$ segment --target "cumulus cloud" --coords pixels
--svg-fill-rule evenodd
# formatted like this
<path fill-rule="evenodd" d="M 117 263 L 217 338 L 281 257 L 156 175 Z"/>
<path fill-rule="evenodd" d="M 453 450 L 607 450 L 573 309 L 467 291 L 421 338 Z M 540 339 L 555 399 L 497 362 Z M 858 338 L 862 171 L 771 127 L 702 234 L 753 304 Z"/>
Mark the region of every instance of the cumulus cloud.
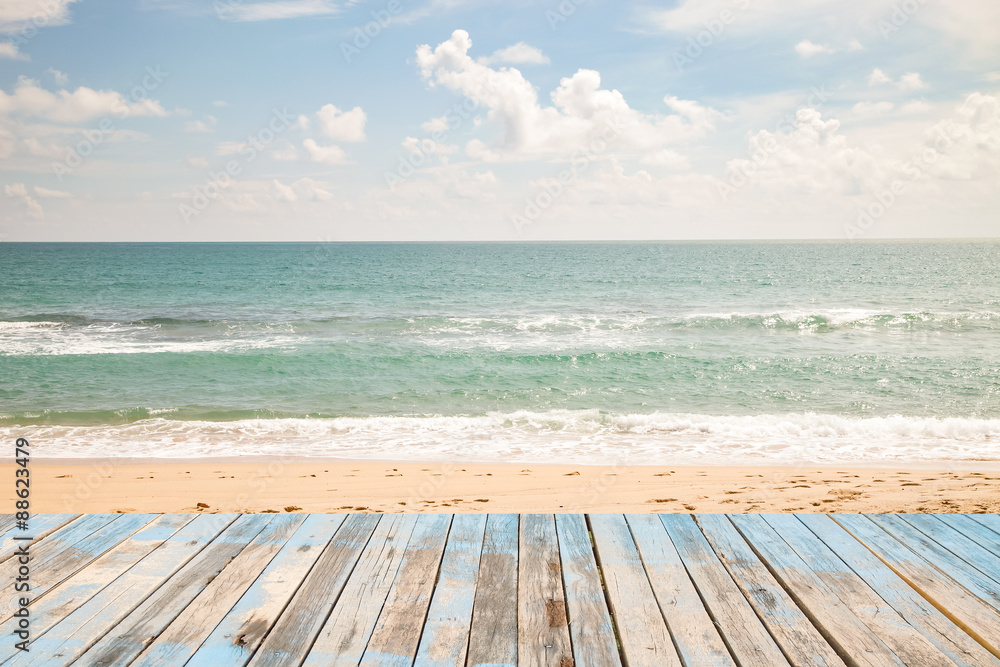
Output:
<path fill-rule="evenodd" d="M 235 3 L 222 4 L 218 10 L 219 18 L 240 22 L 250 22 L 296 18 L 336 14 L 340 12 L 339 4 L 330 0 L 282 0 L 271 2 Z"/>
<path fill-rule="evenodd" d="M 208 160 L 203 157 L 199 157 L 189 157 L 187 160 L 188 165 L 193 168 L 200 169 L 206 169 L 210 166 Z"/>
<path fill-rule="evenodd" d="M 27 190 L 24 183 L 12 183 L 4 186 L 6 197 L 13 200 L 16 207 L 25 215 L 30 218 L 37 219 L 44 219 L 44 211 L 40 204 L 28 194 Z"/>
<path fill-rule="evenodd" d="M 893 109 L 895 105 L 887 101 L 874 102 L 864 101 L 856 104 L 852 107 L 852 111 L 857 115 L 863 117 L 867 117 L 881 115 L 887 113 Z"/>
<path fill-rule="evenodd" d="M 325 164 L 332 165 L 345 164 L 348 160 L 347 155 L 343 149 L 336 145 L 324 146 L 318 145 L 312 138 L 308 138 L 303 141 L 303 145 L 312 161 Z"/>
<path fill-rule="evenodd" d="M 541 50 L 535 47 L 529 45 L 522 41 L 515 44 L 496 51 L 489 56 L 478 59 L 481 64 L 488 65 L 500 63 L 511 64 L 550 64 L 549 58 L 543 54 Z"/>
<path fill-rule="evenodd" d="M 52 76 L 54 80 L 57 85 L 65 85 L 69 79 L 68 75 L 52 67 L 50 67 L 45 71 Z"/>
<path fill-rule="evenodd" d="M 809 40 L 803 40 L 794 46 L 796 53 L 805 58 L 820 54 L 831 54 L 835 52 L 835 49 L 827 46 L 814 43 Z"/>
<path fill-rule="evenodd" d="M 835 119 L 824 119 L 819 110 L 805 107 L 797 112 L 791 132 L 771 132 L 764 129 L 749 139 L 748 152 L 752 157 L 730 160 L 726 165 L 726 171 L 731 180 L 741 175 L 752 179 L 753 184 L 764 188 L 794 191 L 806 195 L 824 193 L 855 194 L 871 191 L 886 180 L 887 172 L 875 157 L 864 149 L 849 145 L 846 137 L 839 132 L 840 122 Z"/>
<path fill-rule="evenodd" d="M 28 56 L 20 52 L 17 44 L 10 42 L 0 42 L 0 58 L 25 61 L 29 60 Z"/>
<path fill-rule="evenodd" d="M 134 116 L 164 116 L 168 115 L 158 101 L 147 99 L 131 102 L 116 91 L 95 90 L 81 86 L 72 92 L 61 90 L 55 93 L 41 88 L 37 81 L 21 76 L 10 95 L 0 89 L 0 114 L 5 115 L 17 114 L 43 117 L 48 120 L 60 123 L 77 123 L 105 116 L 127 117 Z"/>
<path fill-rule="evenodd" d="M 908 72 L 902 75 L 898 81 L 894 81 L 892 78 L 879 68 L 875 68 L 869 76 L 867 81 L 869 86 L 880 86 L 885 85 L 894 87 L 901 91 L 908 92 L 925 89 L 928 86 L 923 81 L 920 74 L 916 72 Z"/>
<path fill-rule="evenodd" d="M 76 0 L 7 0 L 0 4 L 0 33 L 12 33 L 21 31 L 28 24 L 39 27 L 65 24 L 68 20 L 68 6 Z"/>
<path fill-rule="evenodd" d="M 349 111 L 343 111 L 331 103 L 320 108 L 316 115 L 318 119 L 321 132 L 327 137 L 335 141 L 342 141 L 355 142 L 364 141 L 366 137 L 364 129 L 366 121 L 366 115 L 362 108 L 357 106 Z"/>
<path fill-rule="evenodd" d="M 558 88 L 550 94 L 554 106 L 541 106 L 535 89 L 515 67 L 494 69 L 470 57 L 471 40 L 465 30 L 456 30 L 449 39 L 433 48 L 425 44 L 417 48 L 417 61 L 423 77 L 433 86 L 442 86 L 465 96 L 486 112 L 486 121 L 501 127 L 501 137 L 490 146 L 478 139 L 469 142 L 465 152 L 472 158 L 486 160 L 515 160 L 554 157 L 570 158 L 572 154 L 596 145 L 614 143 L 614 150 L 640 154 L 661 149 L 668 143 L 704 136 L 723 114 L 694 102 L 666 96 L 663 103 L 675 113 L 667 115 L 644 114 L 630 107 L 619 91 L 602 89 L 600 74 L 593 70 L 580 69 L 574 75 L 562 79 Z M 444 129 L 447 119 L 433 119 L 424 125 L 424 129 Z"/>
<path fill-rule="evenodd" d="M 34 191 L 37 196 L 43 198 L 70 198 L 72 195 L 68 192 L 49 189 L 38 186 L 34 186 Z"/>
<path fill-rule="evenodd" d="M 184 124 L 184 130 L 188 132 L 208 133 L 214 131 L 217 123 L 217 118 L 209 114 L 204 121 L 200 120 L 190 121 Z"/>

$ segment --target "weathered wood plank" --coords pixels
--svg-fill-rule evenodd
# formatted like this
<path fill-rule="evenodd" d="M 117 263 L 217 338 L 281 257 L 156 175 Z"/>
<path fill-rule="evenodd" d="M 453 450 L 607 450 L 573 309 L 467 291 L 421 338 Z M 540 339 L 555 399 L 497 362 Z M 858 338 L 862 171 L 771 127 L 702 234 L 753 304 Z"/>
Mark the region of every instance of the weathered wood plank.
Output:
<path fill-rule="evenodd" d="M 34 538 L 30 543 L 32 549 L 48 536 L 72 522 L 78 519 L 82 515 L 72 514 L 39 514 L 30 518 L 28 531 L 22 531 L 15 527 L 8 528 L 0 537 L 0 563 L 9 559 L 25 540 L 17 539 L 27 536 Z"/>
<path fill-rule="evenodd" d="M 844 662 L 780 585 L 736 530 L 725 515 L 698 515 L 697 519 L 705 535 L 743 593 L 779 644 L 789 661 L 795 666 L 834 665 L 842 667 Z"/>
<path fill-rule="evenodd" d="M 76 519 L 65 523 L 56 530 L 51 531 L 43 538 L 36 537 L 30 548 L 36 563 L 40 564 L 49 558 L 51 554 L 58 553 L 123 516 L 118 514 L 89 514 L 80 516 Z M 23 531 L 13 531 L 8 531 L 4 546 L 9 550 L 0 566 L 0 577 L 7 577 L 6 568 L 12 567 L 9 559 L 23 542 L 14 538 L 20 536 Z M 41 521 L 32 523 L 33 526 Z"/>
<path fill-rule="evenodd" d="M 120 648 L 116 656 L 122 665 L 130 664 L 136 667 L 151 667 L 168 664 L 184 664 L 235 605 L 304 521 L 304 514 L 274 516 L 268 524 L 216 577 L 166 625 L 162 620 L 144 624 L 146 631 L 155 630 L 154 638 L 133 661 L 123 655 Z"/>
<path fill-rule="evenodd" d="M 405 548 L 416 522 L 417 515 L 388 514 L 383 515 L 370 541 L 361 556 L 329 618 L 306 656 L 303 667 L 358 665 L 368 642 L 405 552 Z"/>
<path fill-rule="evenodd" d="M 594 514 L 589 516 L 599 565 L 603 573 L 608 598 L 624 655 L 629 667 L 652 666 L 675 666 L 680 667 L 681 663 L 641 562 L 639 555 L 623 515 Z"/>
<path fill-rule="evenodd" d="M 730 651 L 737 659 L 742 667 L 775 667 L 788 665 L 787 660 L 693 519 L 690 515 L 660 515 L 660 519 L 690 576 Z"/>
<path fill-rule="evenodd" d="M 467 664 L 471 667 L 514 667 L 517 662 L 517 589 L 519 515 L 488 515 L 472 621 Z"/>
<path fill-rule="evenodd" d="M 285 609 L 249 663 L 251 667 L 296 667 L 301 664 L 342 593 L 347 581 L 380 521 L 380 515 L 368 514 L 354 514 L 347 517 Z"/>
<path fill-rule="evenodd" d="M 996 556 L 1000 556 L 1000 535 L 979 522 L 975 521 L 968 515 L 954 514 L 950 515 L 933 515 L 940 521 L 952 528 L 957 530 L 980 546 Z"/>
<path fill-rule="evenodd" d="M 900 514 L 895 517 L 915 528 L 965 563 L 973 566 L 996 583 L 1000 583 L 1000 558 L 984 547 L 958 530 L 947 524 L 934 515 Z"/>
<path fill-rule="evenodd" d="M 994 532 L 1000 535 L 1000 515 L 996 514 L 967 514 L 966 517 L 990 529 Z"/>
<path fill-rule="evenodd" d="M 960 558 L 940 544 L 895 515 L 868 515 L 869 519 L 925 558 L 996 611 L 1000 611 L 1000 583 L 984 574 L 972 564 Z M 979 553 L 968 553 L 969 557 L 979 560 L 983 554 L 990 555 L 978 548 Z"/>
<path fill-rule="evenodd" d="M 521 516 L 518 567 L 518 664 L 523 667 L 562 667 L 572 663 L 572 656 L 554 515 L 525 514 Z"/>
<path fill-rule="evenodd" d="M 269 525 L 272 519 L 271 515 L 249 515 L 238 518 L 233 525 L 213 540 L 183 567 L 167 580 L 148 597 L 119 620 L 110 632 L 98 640 L 78 658 L 82 663 L 111 667 L 130 664 L 151 639 L 157 637 L 223 570 L 233 559 Z"/>
<path fill-rule="evenodd" d="M 685 667 L 735 667 L 735 663 L 705 607 L 662 523 L 657 516 L 631 514 L 625 516 L 657 602 Z"/>
<path fill-rule="evenodd" d="M 323 552 L 324 548 L 345 520 L 345 515 L 318 515 L 308 516 L 229 613 L 225 616 L 186 663 L 185 667 L 218 667 L 222 665 L 235 667 L 244 665 L 248 662 Z"/>
<path fill-rule="evenodd" d="M 784 528 L 780 532 L 761 515 L 732 515 L 730 519 L 800 606 L 806 612 L 832 645 L 859 665 L 898 667 L 908 664 L 948 667 L 955 665 L 882 600 L 835 555 L 829 552 L 821 542 L 792 516 L 787 516 L 793 522 L 776 522 Z"/>
<path fill-rule="evenodd" d="M 442 562 L 438 582 L 435 588 L 415 661 L 414 667 L 450 667 L 454 665 L 464 665 L 467 651 L 477 582 L 487 519 L 486 515 L 460 514 L 454 516 Z"/>
<path fill-rule="evenodd" d="M 32 616 L 31 632 L 33 639 L 37 639 L 61 619 L 83 604 L 145 557 L 181 528 L 192 520 L 192 515 L 161 515 L 85 568 L 51 589 L 43 598 L 33 600 L 30 608 Z M 9 646 L 2 646 L 0 650 L 0 663 L 17 652 Z M 13 632 L 13 622 L 7 621 L 0 630 L 5 636 Z"/>
<path fill-rule="evenodd" d="M 32 644 L 30 653 L 18 655 L 11 663 L 18 665 L 68 664 L 114 627 L 123 618 L 158 588 L 174 573 L 178 571 L 225 529 L 231 526 L 238 517 L 234 515 L 202 515 L 196 517 L 149 554 L 82 605 L 60 620 Z"/>
<path fill-rule="evenodd" d="M 566 597 L 570 632 L 576 667 L 620 667 L 622 663 L 615 639 L 614 631 L 593 549 L 584 516 L 579 514 L 560 514 L 555 517 Z"/>
<path fill-rule="evenodd" d="M 794 518 L 806 527 L 822 541 L 825 546 L 838 556 L 882 598 L 894 608 L 911 625 L 918 629 L 955 663 L 964 667 L 977 667 L 985 665 L 1000 665 L 1000 661 L 943 615 L 861 543 L 827 515 L 799 515 Z M 790 532 L 783 524 L 779 531 L 791 544 Z"/>
<path fill-rule="evenodd" d="M 838 514 L 831 517 L 880 559 L 886 565 L 930 602 L 943 614 L 966 631 L 996 657 L 1000 657 L 1000 639 L 996 630 L 1000 627 L 1000 615 L 983 601 L 973 595 L 920 555 L 888 533 L 864 515 Z"/>
<path fill-rule="evenodd" d="M 361 667 L 411 666 L 416 654 L 452 519 L 451 515 L 424 514 L 418 517 L 406 547 L 403 558 L 361 660 Z"/>
<path fill-rule="evenodd" d="M 154 519 L 155 515 L 145 514 L 141 515 L 123 515 L 82 538 L 78 534 L 66 535 L 67 540 L 57 539 L 55 535 L 30 552 L 32 598 L 37 600 L 42 597 L 47 591 L 90 563 Z M 0 602 L 0 618 L 8 619 L 16 608 L 17 600 L 12 596 Z M 13 571 L 20 565 L 20 557 L 12 559 L 0 566 L 0 572 L 5 576 L 10 572 L 10 582 L 14 579 Z"/>
<path fill-rule="evenodd" d="M 16 520 L 14 514 L 0 514 L 0 535 L 2 535 L 11 529 L 15 527 Z"/>

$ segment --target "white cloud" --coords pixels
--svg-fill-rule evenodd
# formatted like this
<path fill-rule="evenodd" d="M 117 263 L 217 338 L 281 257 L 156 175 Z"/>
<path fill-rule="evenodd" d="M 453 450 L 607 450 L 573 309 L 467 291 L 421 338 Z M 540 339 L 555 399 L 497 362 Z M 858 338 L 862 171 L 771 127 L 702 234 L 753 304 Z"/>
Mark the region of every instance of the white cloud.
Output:
<path fill-rule="evenodd" d="M 900 89 L 906 91 L 913 91 L 927 88 L 927 85 L 922 81 L 919 73 L 911 72 L 903 75 L 897 84 Z"/>
<path fill-rule="evenodd" d="M 809 40 L 803 40 L 794 46 L 794 50 L 801 56 L 805 58 L 811 57 L 818 54 L 831 54 L 835 52 L 835 49 L 827 46 L 814 43 Z"/>
<path fill-rule="evenodd" d="M 221 156 L 226 156 L 236 154 L 244 150 L 249 148 L 249 145 L 243 142 L 235 141 L 224 141 L 216 144 L 216 155 Z"/>
<path fill-rule="evenodd" d="M 277 148 L 272 151 L 272 155 L 275 159 L 283 161 L 294 161 L 298 159 L 298 152 L 295 146 L 291 144 L 288 144 L 281 148 Z"/>
<path fill-rule="evenodd" d="M 857 51 L 862 51 L 866 49 L 858 39 L 852 39 L 847 46 L 847 50 L 852 52 Z"/>
<path fill-rule="evenodd" d="M 308 177 L 304 177 L 291 184 L 292 190 L 301 198 L 312 201 L 328 201 L 333 199 L 334 195 L 326 189 L 327 184 Z"/>
<path fill-rule="evenodd" d="M 63 25 L 68 21 L 68 6 L 76 0 L 7 0 L 0 4 L 0 33 L 7 33 L 20 32 L 28 23 L 37 28 L 45 26 Z"/>
<path fill-rule="evenodd" d="M 450 128 L 447 116 L 441 116 L 422 123 L 421 127 L 426 133 L 445 132 Z"/>
<path fill-rule="evenodd" d="M 216 107 L 225 107 L 229 104 L 226 101 L 218 100 L 212 102 L 212 105 Z"/>
<path fill-rule="evenodd" d="M 330 0 L 282 0 L 273 2 L 240 3 L 222 4 L 218 12 L 220 18 L 241 22 L 250 22 L 337 14 L 340 10 L 339 4 Z"/>
<path fill-rule="evenodd" d="M 331 103 L 320 108 L 316 115 L 319 121 L 320 129 L 325 136 L 336 141 L 358 142 L 366 140 L 364 129 L 366 121 L 366 115 L 362 108 L 357 106 L 349 111 L 343 111 Z"/>
<path fill-rule="evenodd" d="M 879 85 L 885 83 L 891 83 L 891 78 L 886 75 L 881 69 L 875 68 L 869 76 L 868 81 L 869 86 Z"/>
<path fill-rule="evenodd" d="M 16 206 L 28 217 L 36 219 L 44 219 L 44 211 L 40 204 L 29 195 L 25 186 L 22 182 L 5 185 L 5 193 L 7 197 L 14 200 Z"/>
<path fill-rule="evenodd" d="M 198 120 L 186 122 L 184 126 L 184 131 L 191 132 L 208 133 L 214 131 L 217 124 L 217 118 L 209 114 L 204 121 Z"/>
<path fill-rule="evenodd" d="M 496 51 L 490 56 L 479 58 L 478 60 L 481 64 L 488 65 L 500 63 L 513 64 L 550 64 L 549 58 L 543 54 L 541 50 L 535 47 L 529 45 L 522 41 L 515 44 Z"/>
<path fill-rule="evenodd" d="M 476 160 L 514 160 L 559 157 L 570 159 L 572 154 L 603 145 L 601 151 L 628 151 L 642 153 L 661 149 L 667 143 L 704 136 L 722 116 L 719 112 L 694 102 L 666 96 L 663 102 L 676 113 L 669 115 L 648 115 L 630 108 L 620 91 L 600 89 L 600 74 L 592 70 L 578 70 L 573 76 L 562 79 L 558 88 L 551 95 L 554 106 L 541 106 L 535 88 L 514 68 L 493 69 L 467 55 L 472 43 L 466 30 L 456 30 L 448 40 L 433 48 L 424 44 L 417 49 L 417 60 L 422 76 L 434 86 L 440 85 L 464 95 L 487 112 L 485 120 L 503 128 L 500 138 L 490 146 L 477 139 L 469 142 L 465 152 Z M 424 127 L 443 128 L 442 119 L 432 119 Z"/>
<path fill-rule="evenodd" d="M 17 44 L 10 42 L 0 42 L 0 58 L 25 61 L 29 60 L 29 57 L 19 51 Z"/>
<path fill-rule="evenodd" d="M 793 130 L 789 132 L 771 132 L 763 130 L 750 138 L 747 152 L 758 160 L 743 158 L 727 161 L 726 170 L 730 179 L 742 175 L 750 177 L 752 185 L 774 190 L 789 191 L 805 195 L 828 194 L 848 195 L 871 191 L 886 180 L 887 169 L 869 152 L 861 148 L 850 146 L 845 136 L 839 133 L 840 123 L 835 119 L 825 120 L 817 109 L 805 108 L 797 111 Z"/>
<path fill-rule="evenodd" d="M 6 115 L 15 113 L 40 116 L 54 122 L 65 123 L 76 123 L 104 116 L 128 117 L 133 116 L 164 116 L 168 115 L 158 101 L 146 99 L 131 103 L 119 93 L 115 91 L 96 90 L 86 87 L 78 87 L 73 93 L 63 90 L 54 93 L 40 87 L 37 81 L 22 76 L 19 78 L 12 95 L 0 90 L 0 114 Z"/>
<path fill-rule="evenodd" d="M 64 85 L 68 83 L 69 77 L 68 75 L 56 69 L 49 67 L 46 71 L 46 73 L 51 74 L 54 80 L 57 85 Z"/>
<path fill-rule="evenodd" d="M 880 115 L 887 113 L 893 109 L 895 105 L 887 101 L 874 102 L 864 101 L 856 104 L 852 107 L 852 111 L 857 115 L 863 117 L 868 117 Z"/>
<path fill-rule="evenodd" d="M 889 85 L 893 86 L 902 91 L 907 92 L 925 89 L 928 87 L 922 80 L 920 74 L 916 72 L 908 72 L 901 76 L 899 80 L 895 81 L 880 69 L 877 68 L 872 71 L 868 78 L 868 86 Z"/>
<path fill-rule="evenodd" d="M 49 189 L 38 186 L 34 186 L 35 195 L 42 198 L 70 198 L 72 195 L 68 192 Z"/>
<path fill-rule="evenodd" d="M 206 169 L 209 167 L 209 163 L 207 159 L 203 157 L 194 157 L 188 157 L 187 162 L 192 168 L 199 169 Z"/>
<path fill-rule="evenodd" d="M 332 165 L 345 164 L 348 160 L 346 153 L 338 145 L 322 146 L 318 145 L 313 139 L 308 138 L 303 141 L 303 145 L 312 161 Z"/>
<path fill-rule="evenodd" d="M 271 182 L 275 193 L 275 199 L 279 201 L 294 202 L 298 200 L 298 197 L 292 188 L 281 183 L 275 179 Z"/>

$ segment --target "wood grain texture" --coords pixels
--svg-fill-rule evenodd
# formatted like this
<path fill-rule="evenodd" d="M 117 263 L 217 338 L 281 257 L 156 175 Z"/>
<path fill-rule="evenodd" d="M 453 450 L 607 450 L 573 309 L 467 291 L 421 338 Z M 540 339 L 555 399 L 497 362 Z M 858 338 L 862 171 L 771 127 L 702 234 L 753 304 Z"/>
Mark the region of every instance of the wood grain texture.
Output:
<path fill-rule="evenodd" d="M 517 589 L 519 515 L 489 515 L 487 522 L 472 621 L 467 664 L 471 667 L 515 667 L 517 660 Z"/>
<path fill-rule="evenodd" d="M 485 515 L 460 514 L 454 516 L 443 558 L 438 582 L 434 591 L 414 665 L 418 667 L 447 667 L 465 664 L 481 557 L 487 519 Z"/>
<path fill-rule="evenodd" d="M 743 667 L 775 667 L 788 665 L 787 660 L 736 583 L 690 515 L 662 515 L 658 518 L 664 526 L 685 567 L 731 653 Z"/>
<path fill-rule="evenodd" d="M 570 641 L 557 534 L 553 515 L 526 514 L 521 516 L 518 567 L 518 664 L 525 667 L 565 667 L 573 663 L 573 654 Z"/>
<path fill-rule="evenodd" d="M 599 564 L 603 572 L 607 595 L 619 635 L 623 653 L 629 667 L 681 666 L 680 660 L 654 595 L 637 550 L 623 515 L 590 515 L 590 523 Z"/>

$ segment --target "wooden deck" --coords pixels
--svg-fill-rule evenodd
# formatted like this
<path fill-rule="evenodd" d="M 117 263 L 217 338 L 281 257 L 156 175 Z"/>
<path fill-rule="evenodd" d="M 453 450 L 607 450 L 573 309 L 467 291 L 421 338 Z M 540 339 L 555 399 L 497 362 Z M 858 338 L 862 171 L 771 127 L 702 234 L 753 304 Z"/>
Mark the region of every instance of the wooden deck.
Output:
<path fill-rule="evenodd" d="M 13 581 L 19 566 L 12 516 L 0 516 L 0 561 L 5 589 L 0 663 L 7 665 L 181 665 L 202 667 L 304 665 L 427 666 L 472 665 L 755 667 L 801 666 L 1000 665 L 1000 517 L 993 515 L 442 515 L 429 514 L 279 515 L 114 515 L 42 515 L 31 518 L 31 652 L 16 650 Z"/>

